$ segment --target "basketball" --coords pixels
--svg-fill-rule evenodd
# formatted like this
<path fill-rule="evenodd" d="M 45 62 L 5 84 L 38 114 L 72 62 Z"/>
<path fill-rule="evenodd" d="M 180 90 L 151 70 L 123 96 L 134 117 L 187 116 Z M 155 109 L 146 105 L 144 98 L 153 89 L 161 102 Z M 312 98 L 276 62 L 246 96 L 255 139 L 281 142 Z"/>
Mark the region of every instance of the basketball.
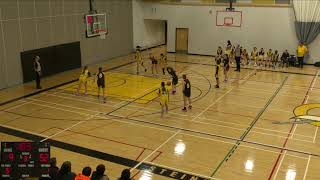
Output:
<path fill-rule="evenodd" d="M 167 83 L 167 86 L 171 86 L 171 81 L 167 81 L 166 85 Z"/>

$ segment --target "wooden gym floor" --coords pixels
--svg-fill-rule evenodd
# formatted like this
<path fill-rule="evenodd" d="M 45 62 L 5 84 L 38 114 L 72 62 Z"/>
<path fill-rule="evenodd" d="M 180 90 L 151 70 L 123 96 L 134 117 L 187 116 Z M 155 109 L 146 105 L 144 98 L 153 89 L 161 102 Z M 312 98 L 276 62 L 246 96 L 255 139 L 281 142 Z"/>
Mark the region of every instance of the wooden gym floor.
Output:
<path fill-rule="evenodd" d="M 308 65 L 302 70 L 295 68 L 257 70 L 251 67 L 243 69 L 238 73 L 231 69 L 229 82 L 221 84 L 221 89 L 215 89 L 214 68 L 212 57 L 190 55 L 168 54 L 169 65 L 175 68 L 179 75 L 187 74 L 192 84 L 193 109 L 186 112 L 181 112 L 182 104 L 181 86 L 178 86 L 178 94 L 170 96 L 169 113 L 161 120 L 159 101 L 152 94 L 159 86 L 159 82 L 170 77 L 160 75 L 154 76 L 149 72 L 135 76 L 136 65 L 132 61 L 133 55 L 116 58 L 100 65 L 107 69 L 107 104 L 99 102 L 92 88 L 88 96 L 75 96 L 76 80 L 80 70 L 75 70 L 44 79 L 43 88 L 54 87 L 37 92 L 33 91 L 33 83 L 28 83 L 23 85 L 0 91 L 0 141 L 49 141 L 52 145 L 52 156 L 57 158 L 59 165 L 64 161 L 69 160 L 73 163 L 73 171 L 79 173 L 83 167 L 88 165 L 94 168 L 98 163 L 106 164 L 108 176 L 112 179 L 116 179 L 124 168 L 131 168 L 134 179 L 166 179 L 170 178 L 181 179 L 319 179 L 320 149 L 318 127 L 308 124 L 274 124 L 275 121 L 286 122 L 295 115 L 292 110 L 303 104 L 320 103 L 320 83 L 317 69 Z M 320 110 L 316 108 L 306 109 L 311 116 L 320 115 Z M 164 46 L 152 50 L 156 55 L 164 51 Z M 93 65 L 89 69 L 94 72 L 99 65 Z M 70 82 L 60 86 L 61 82 Z"/>

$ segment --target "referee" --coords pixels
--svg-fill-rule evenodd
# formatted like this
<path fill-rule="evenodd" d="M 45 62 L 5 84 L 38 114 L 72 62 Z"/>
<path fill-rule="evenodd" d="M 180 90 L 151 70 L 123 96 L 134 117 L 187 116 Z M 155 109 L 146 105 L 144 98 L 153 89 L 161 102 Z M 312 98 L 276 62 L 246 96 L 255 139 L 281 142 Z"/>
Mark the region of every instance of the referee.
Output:
<path fill-rule="evenodd" d="M 40 84 L 41 74 L 42 74 L 41 71 L 41 66 L 40 61 L 39 63 L 40 58 L 39 56 L 35 56 L 34 59 L 33 67 L 34 69 L 35 75 L 36 87 L 37 89 L 41 89 L 42 88 Z"/>

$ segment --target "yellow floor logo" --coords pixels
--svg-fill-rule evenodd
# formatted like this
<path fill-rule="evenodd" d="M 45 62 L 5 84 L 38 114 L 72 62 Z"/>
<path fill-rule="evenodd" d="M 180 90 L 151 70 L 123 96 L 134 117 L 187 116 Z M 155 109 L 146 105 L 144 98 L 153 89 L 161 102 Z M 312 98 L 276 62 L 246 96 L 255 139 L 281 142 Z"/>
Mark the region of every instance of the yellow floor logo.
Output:
<path fill-rule="evenodd" d="M 293 112 L 294 112 L 295 117 L 292 118 L 296 121 L 298 122 L 296 123 L 308 123 L 315 126 L 320 126 L 320 116 L 313 115 L 309 115 L 308 112 L 313 109 L 320 108 L 320 104 L 306 104 L 299 106 L 295 108 Z"/>
<path fill-rule="evenodd" d="M 320 126 L 320 116 L 312 115 L 308 114 L 310 110 L 318 108 L 319 108 L 320 111 L 320 104 L 316 104 L 304 104 L 297 107 L 293 110 L 293 112 L 295 116 L 289 119 L 289 121 L 282 122 L 278 121 L 279 122 L 272 122 L 275 124 L 310 124 L 316 126 Z"/>

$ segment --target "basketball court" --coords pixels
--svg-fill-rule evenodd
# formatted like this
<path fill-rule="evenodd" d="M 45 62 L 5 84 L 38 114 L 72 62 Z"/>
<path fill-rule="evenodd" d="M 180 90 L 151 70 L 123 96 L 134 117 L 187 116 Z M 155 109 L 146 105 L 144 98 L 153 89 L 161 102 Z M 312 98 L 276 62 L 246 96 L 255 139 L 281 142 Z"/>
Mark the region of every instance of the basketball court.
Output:
<path fill-rule="evenodd" d="M 319 174 L 316 169 L 320 154 L 318 147 L 318 126 L 307 124 L 274 124 L 275 121 L 285 122 L 294 116 L 293 109 L 301 104 L 318 103 L 319 86 L 318 71 L 312 67 L 306 67 L 308 72 L 298 71 L 294 73 L 292 69 L 285 69 L 276 71 L 249 69 L 243 69 L 239 74 L 232 71 L 230 81 L 217 90 L 213 88 L 213 74 L 214 65 L 209 57 L 189 55 L 168 54 L 169 64 L 177 69 L 178 75 L 187 74 L 192 84 L 192 93 L 193 109 L 187 112 L 181 112 L 182 104 L 181 89 L 178 85 L 178 94 L 170 96 L 169 113 L 161 120 L 159 102 L 154 94 L 158 87 L 161 80 L 169 77 L 164 76 L 159 79 L 149 73 L 134 76 L 135 68 L 134 62 L 106 72 L 107 80 L 106 92 L 108 97 L 106 103 L 102 103 L 97 100 L 94 90 L 89 88 L 89 96 L 75 96 L 75 82 L 35 94 L 29 97 L 17 100 L 1 106 L 1 140 L 12 141 L 28 141 L 32 140 L 49 141 L 52 145 L 52 156 L 62 160 L 71 160 L 75 171 L 80 171 L 83 166 L 101 163 L 106 164 L 110 178 L 116 178 L 122 169 L 127 167 L 131 169 L 136 179 L 165 179 L 169 177 L 175 178 L 214 179 L 228 179 L 235 178 L 256 179 L 260 177 L 270 177 L 276 179 L 282 179 L 295 176 L 296 179 L 317 179 Z M 316 109 L 311 109 L 309 114 L 317 116 L 320 112 Z M 132 93 L 126 94 L 125 88 L 132 88 Z M 164 48 L 158 48 L 159 52 Z"/>
<path fill-rule="evenodd" d="M 208 6 L 205 18 L 212 20 L 212 27 L 193 17 L 201 13 L 206 4 L 192 9 L 193 4 L 188 2 L 179 10 L 185 13 L 188 21 L 184 21 L 182 16 L 171 17 L 175 12 L 174 8 L 163 8 L 170 5 L 178 7 L 179 3 L 162 2 L 157 10 L 156 5 L 145 5 L 144 17 L 139 20 L 165 27 L 163 39 L 164 43 L 152 44 L 146 40 L 149 36 L 133 37 L 120 31 L 125 24 L 140 24 L 137 20 L 129 23 L 120 18 L 120 9 L 127 4 L 111 4 L 110 9 L 103 11 L 93 8 L 103 6 L 103 1 L 94 4 L 95 0 L 91 0 L 89 13 L 72 15 L 81 25 L 83 32 L 76 34 L 80 39 L 68 47 L 60 44 L 48 47 L 44 53 L 41 49 L 21 48 L 21 53 L 22 77 L 20 84 L 0 90 L 0 142 L 48 142 L 51 148 L 50 153 L 51 157 L 56 157 L 59 168 L 64 161 L 72 162 L 72 171 L 78 174 L 86 165 L 94 169 L 99 164 L 106 165 L 106 173 L 111 180 L 119 178 L 123 169 L 130 169 L 132 179 L 145 180 L 179 179 L 183 180 L 220 179 L 253 179 L 280 179 L 293 180 L 320 179 L 319 167 L 320 163 L 320 136 L 318 130 L 320 119 L 320 70 L 312 65 L 307 65 L 302 69 L 294 67 L 261 68 L 250 65 L 243 66 L 240 73 L 235 71 L 235 64 L 231 65 L 228 82 L 220 82 L 220 88 L 215 88 L 216 83 L 215 74 L 217 63 L 211 52 L 215 52 L 217 47 L 212 47 L 204 40 L 219 38 L 216 43 L 225 42 L 228 38 L 236 39 L 249 29 L 248 23 L 252 17 L 246 8 L 273 8 L 270 4 L 260 6 L 253 0 L 253 6 L 241 5 L 234 9 L 226 3 L 213 8 Z M 151 73 L 151 62 L 144 60 L 148 71 L 137 74 L 137 63 L 132 48 L 138 38 L 143 42 L 142 59 L 148 59 L 150 53 L 159 59 L 161 53 L 167 55 L 168 65 L 175 70 L 179 78 L 177 93 L 169 95 L 169 112 L 161 119 L 161 108 L 158 92 L 161 82 L 171 81 L 171 77 L 167 72 L 164 76 L 160 68 L 156 74 Z M 88 76 L 88 95 L 77 94 L 78 79 L 84 65 L 88 65 L 88 69 L 93 75 L 102 66 L 106 80 L 106 103 L 98 99 L 96 79 Z M 43 70 L 51 71 L 42 80 L 42 89 L 34 89 L 34 77 L 28 69 L 32 68 L 32 57 L 39 54 L 48 68 Z M 191 83 L 192 99 L 192 109 L 183 112 L 182 75 L 186 75 Z M 252 49 L 255 44 L 251 42 L 259 38 L 254 32 L 245 36 L 242 42 Z M 216 28 L 214 35 L 194 36 L 195 32 L 204 34 Z M 52 56 L 61 53 L 61 61 L 49 61 Z M 14 72 L 13 66 L 5 66 L 6 72 Z M 284 39 L 274 45 L 283 49 Z M 7 22 L 0 17 L 0 29 Z M 259 31 L 264 32 L 265 26 L 255 26 Z M 132 44 L 127 43 L 120 38 L 128 38 Z M 177 17 L 182 18 L 180 26 L 176 21 Z M 121 25 L 112 30 L 112 23 Z M 76 7 L 90 5 L 78 3 Z M 292 5 L 288 4 L 279 8 L 287 8 Z M 196 24 L 193 29 L 187 23 Z M 68 27 L 68 22 L 64 22 L 64 28 Z M 223 80 L 223 69 L 219 78 Z M 71 64 L 62 61 L 70 59 Z M 262 40 L 269 46 L 270 41 Z M 157 34 L 151 30 L 147 34 Z M 127 49 L 121 44 L 129 44 Z M 5 33 L 1 33 L 5 42 Z M 136 13 L 134 18 L 141 18 Z M 57 5 L 49 3 L 49 7 Z M 25 45 L 21 39 L 21 47 Z M 122 48 L 116 48 L 119 43 Z M 134 15 L 130 14 L 130 21 Z"/>

